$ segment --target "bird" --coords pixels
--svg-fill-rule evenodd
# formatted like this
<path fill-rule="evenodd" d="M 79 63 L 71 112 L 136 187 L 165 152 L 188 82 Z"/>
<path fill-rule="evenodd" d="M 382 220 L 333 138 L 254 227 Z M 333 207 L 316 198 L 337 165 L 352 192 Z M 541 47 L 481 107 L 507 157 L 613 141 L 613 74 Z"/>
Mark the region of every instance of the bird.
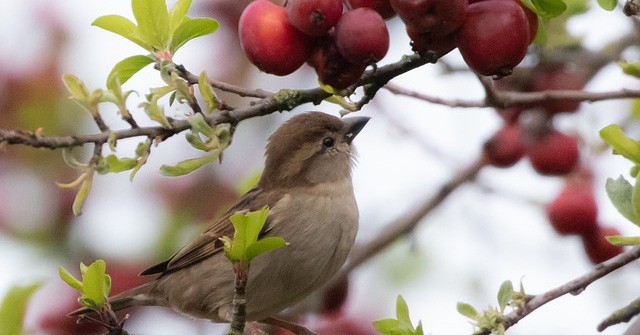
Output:
<path fill-rule="evenodd" d="M 224 256 L 222 236 L 232 237 L 234 230 L 228 217 L 238 212 L 256 211 L 266 206 L 271 210 L 259 237 L 281 237 L 288 243 L 285 247 L 260 255 L 251 262 L 246 289 L 246 321 L 260 321 L 270 317 L 300 301 L 331 278 L 344 263 L 354 243 L 359 223 L 359 213 L 354 194 L 351 175 L 356 154 L 352 142 L 371 118 L 362 116 L 340 118 L 321 112 L 306 112 L 295 116 L 286 121 L 269 137 L 265 152 L 265 163 L 262 175 L 257 185 L 242 196 L 226 213 L 216 220 L 201 234 L 167 260 L 142 271 L 141 276 L 157 276 L 149 282 L 109 298 L 111 309 L 117 311 L 136 306 L 165 306 L 192 317 L 224 323 L 232 322 L 235 273 L 231 262 Z M 91 312 L 85 307 L 69 314 L 80 315 Z"/>

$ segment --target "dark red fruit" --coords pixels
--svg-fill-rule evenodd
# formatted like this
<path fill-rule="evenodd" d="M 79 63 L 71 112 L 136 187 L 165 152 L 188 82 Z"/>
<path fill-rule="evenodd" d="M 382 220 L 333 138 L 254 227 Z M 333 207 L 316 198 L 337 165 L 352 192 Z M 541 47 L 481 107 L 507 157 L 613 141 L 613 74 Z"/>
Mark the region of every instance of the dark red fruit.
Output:
<path fill-rule="evenodd" d="M 561 235 L 592 235 L 598 229 L 597 220 L 597 204 L 591 187 L 581 184 L 568 184 L 554 200 L 547 206 L 546 211 L 547 217 L 555 231 Z"/>
<path fill-rule="evenodd" d="M 322 313 L 332 313 L 340 311 L 346 300 L 348 296 L 349 284 L 348 277 L 330 287 L 324 293 L 322 301 Z"/>
<path fill-rule="evenodd" d="M 337 47 L 331 38 L 321 39 L 313 50 L 308 60 L 309 65 L 314 68 L 318 76 L 320 82 L 339 90 L 345 89 L 358 81 L 366 69 L 367 64 L 353 64 L 346 60 L 338 51 Z"/>
<path fill-rule="evenodd" d="M 309 36 L 320 36 L 324 34 L 336 25 L 342 14 L 343 8 L 343 4 L 341 0 L 288 0 L 286 7 L 289 22 L 295 27 Z"/>
<path fill-rule="evenodd" d="M 389 0 L 345 0 L 345 3 L 353 9 L 364 7 L 370 8 L 376 11 L 386 20 L 391 18 L 395 16 L 396 14 L 395 10 L 392 7 Z"/>
<path fill-rule="evenodd" d="M 517 3 L 523 10 L 527 17 L 529 25 L 529 42 L 531 43 L 535 38 L 537 34 L 538 26 L 538 16 L 531 10 L 527 7 L 519 0 L 504 0 L 507 1 L 513 1 Z M 469 4 L 485 1 L 487 0 L 469 0 Z"/>
<path fill-rule="evenodd" d="M 338 49 L 345 59 L 354 64 L 365 64 L 381 60 L 387 53 L 389 46 L 389 33 L 383 18 L 375 10 L 368 8 L 358 8 L 344 13 L 335 28 L 335 42 Z"/>
<path fill-rule="evenodd" d="M 613 227 L 600 227 L 592 235 L 583 236 L 583 243 L 584 249 L 589 259 L 593 264 L 597 264 L 603 262 L 623 253 L 624 249 L 622 246 L 616 246 L 609 243 L 605 237 L 610 236 L 620 235 L 620 231 Z"/>
<path fill-rule="evenodd" d="M 467 9 L 467 15 L 463 25 L 458 32 L 457 44 L 464 59 L 471 69 L 480 74 L 500 77 L 511 74 L 513 68 L 519 64 L 525 56 L 529 42 L 529 29 L 527 17 L 521 7 L 513 1 L 495 0 L 488 0 L 469 5 Z"/>
<path fill-rule="evenodd" d="M 576 167 L 579 160 L 579 155 L 578 142 L 576 138 L 554 130 L 533 143 L 529 148 L 527 152 L 531 163 L 534 169 L 539 173 L 543 175 L 564 175 L 572 171 Z"/>
<path fill-rule="evenodd" d="M 467 9 L 468 0 L 390 0 L 391 5 L 395 10 L 407 26 L 412 26 L 417 33 L 430 33 L 434 36 L 445 36 L 451 34 L 461 26 L 465 19 L 465 13 Z"/>
<path fill-rule="evenodd" d="M 519 161 L 525 154 L 525 145 L 522 136 L 522 132 L 519 125 L 514 124 L 512 125 L 505 125 L 494 134 L 484 145 L 484 154 L 490 164 L 497 167 L 508 167 L 513 165 Z"/>
<path fill-rule="evenodd" d="M 533 91 L 558 90 L 582 90 L 586 84 L 584 76 L 576 71 L 571 71 L 560 65 L 558 66 L 549 66 L 538 71 L 534 74 L 533 87 Z M 563 112 L 574 112 L 578 110 L 580 106 L 580 101 L 564 100 L 547 100 L 541 104 L 546 112 L 552 115 Z"/>
<path fill-rule="evenodd" d="M 286 9 L 276 5 L 267 0 L 256 0 L 248 5 L 243 12 L 239 21 L 239 35 L 242 47 L 249 60 L 261 70 L 265 72 L 281 76 L 287 75 L 298 69 L 306 60 L 311 50 L 310 38 L 298 30 L 288 22 Z"/>
<path fill-rule="evenodd" d="M 437 57 L 441 57 L 453 50 L 456 46 L 454 34 L 440 37 L 436 37 L 429 33 L 418 33 L 411 25 L 407 25 L 406 28 L 408 36 L 412 39 L 412 50 L 420 54 L 424 54 L 430 51 L 435 52 Z"/>

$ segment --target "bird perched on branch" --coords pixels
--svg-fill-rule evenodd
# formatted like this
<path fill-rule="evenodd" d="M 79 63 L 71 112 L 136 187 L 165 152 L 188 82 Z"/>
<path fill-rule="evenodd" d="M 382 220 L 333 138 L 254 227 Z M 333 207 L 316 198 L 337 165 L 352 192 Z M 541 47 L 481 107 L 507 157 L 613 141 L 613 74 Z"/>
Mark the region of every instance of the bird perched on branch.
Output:
<path fill-rule="evenodd" d="M 354 241 L 358 226 L 358 211 L 353 191 L 351 173 L 355 153 L 351 143 L 368 121 L 367 117 L 338 118 L 319 112 L 310 112 L 295 116 L 286 122 L 272 134 L 266 147 L 266 161 L 262 177 L 256 187 L 243 195 L 232 208 L 191 243 L 180 250 L 169 259 L 142 272 L 142 275 L 158 275 L 154 280 L 110 298 L 111 308 L 116 311 L 135 306 L 166 306 L 194 317 L 208 319 L 218 322 L 230 322 L 233 314 L 232 302 L 234 294 L 234 272 L 231 262 L 225 257 L 220 236 L 233 236 L 234 229 L 228 217 L 237 212 L 253 211 L 269 206 L 270 212 L 260 237 L 282 237 L 289 243 L 286 247 L 261 255 L 252 261 L 246 289 L 246 320 L 263 320 L 296 303 L 330 279 L 345 261 Z M 89 309 L 80 309 L 71 315 L 88 314 Z"/>

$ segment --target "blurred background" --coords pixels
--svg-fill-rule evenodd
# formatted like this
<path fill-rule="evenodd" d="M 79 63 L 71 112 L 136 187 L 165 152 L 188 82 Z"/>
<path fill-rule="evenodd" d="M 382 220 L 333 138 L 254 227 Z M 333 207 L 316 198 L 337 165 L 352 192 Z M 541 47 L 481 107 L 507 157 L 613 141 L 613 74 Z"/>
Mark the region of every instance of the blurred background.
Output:
<path fill-rule="evenodd" d="M 76 191 L 60 190 L 54 182 L 70 182 L 78 173 L 64 164 L 60 151 L 8 146 L 0 156 L 0 298 L 14 285 L 45 283 L 29 304 L 25 325 L 30 334 L 92 334 L 96 329 L 89 325 L 76 325 L 64 315 L 77 307 L 77 294 L 58 278 L 58 265 L 79 273 L 78 264 L 105 258 L 115 293 L 143 282 L 135 274 L 172 254 L 231 204 L 248 182 L 261 172 L 265 140 L 283 121 L 297 113 L 318 109 L 338 116 L 339 107 L 325 102 L 319 106 L 306 105 L 287 112 L 242 121 L 221 164 L 209 165 L 185 177 L 160 177 L 159 166 L 202 155 L 178 135 L 159 145 L 132 183 L 127 173 L 97 176 L 81 217 L 74 217 L 70 210 Z M 496 302 L 495 297 L 502 280 L 522 281 L 527 293 L 543 293 L 593 269 L 579 237 L 557 235 L 545 216 L 545 207 L 563 188 L 564 178 L 539 176 L 525 159 L 509 169 L 483 168 L 476 180 L 459 188 L 410 234 L 352 273 L 346 302 L 338 312 L 308 318 L 309 327 L 333 334 L 374 334 L 371 321 L 393 316 L 398 293 L 407 300 L 414 322 L 421 319 L 427 334 L 470 334 L 473 326 L 455 310 L 458 300 L 483 308 Z M 129 1 L 44 0 L 2 1 L 3 14 L 0 23 L 0 127 L 4 129 L 43 129 L 46 135 L 89 134 L 99 131 L 88 114 L 70 101 L 60 77 L 69 72 L 82 79 L 91 90 L 105 87 L 106 78 L 113 65 L 125 57 L 146 52 L 123 38 L 90 25 L 95 18 L 113 13 L 132 18 Z M 359 113 L 373 118 L 355 142 L 360 156 L 353 177 L 361 218 L 357 244 L 375 239 L 385 225 L 431 198 L 440 186 L 477 160 L 484 143 L 503 123 L 492 108 L 451 108 L 393 94 L 384 89 Z M 261 73 L 245 59 L 237 38 L 237 20 L 248 0 L 194 0 L 190 15 L 213 17 L 221 23 L 217 33 L 189 42 L 173 59 L 194 73 L 206 70 L 209 77 L 244 87 L 276 91 L 282 88 L 316 88 L 316 75 L 308 65 L 284 78 Z M 639 296 L 640 267 L 632 264 L 598 281 L 580 295 L 561 298 L 538 310 L 508 331 L 512 334 L 596 334 L 595 326 L 608 314 Z M 624 235 L 638 235 L 637 229 L 616 212 L 604 191 L 605 179 L 628 173 L 629 163 L 605 150 L 597 132 L 604 126 L 626 119 L 630 109 L 628 100 L 582 104 L 578 113 L 555 117 L 555 127 L 580 138 L 581 164 L 592 171 L 600 223 L 618 228 Z M 477 78 L 468 71 L 450 71 L 466 67 L 457 50 L 442 59 L 448 65 L 427 65 L 392 80 L 393 84 L 445 99 L 481 100 L 485 94 Z M 566 28 L 589 49 L 596 50 L 634 29 L 630 20 L 618 11 L 606 12 L 593 3 L 589 11 L 570 20 Z M 227 326 L 191 320 L 164 308 L 146 308 L 133 311 L 126 328 L 134 334 L 221 334 Z M 140 125 L 154 125 L 137 106 L 149 88 L 163 85 L 158 73 L 149 66 L 124 85 L 141 95 L 129 99 L 131 113 Z M 589 91 L 612 91 L 623 87 L 638 88 L 637 83 L 611 64 L 598 72 L 585 89 Z M 412 51 L 401 21 L 395 17 L 387 22 L 391 37 L 391 50 L 379 64 L 393 63 Z M 105 106 L 101 114 L 113 129 L 127 128 L 111 106 Z M 131 158 L 140 138 L 119 142 L 117 155 Z M 222 94 L 222 98 L 238 106 L 247 106 L 250 100 Z M 166 109 L 169 116 L 189 111 L 185 105 Z M 605 334 L 622 334 L 627 324 L 606 329 Z M 75 149 L 73 154 L 86 160 L 90 151 Z M 622 56 L 637 61 L 637 52 L 630 50 Z M 537 60 L 526 57 L 523 67 Z M 631 125 L 631 136 L 639 129 Z"/>

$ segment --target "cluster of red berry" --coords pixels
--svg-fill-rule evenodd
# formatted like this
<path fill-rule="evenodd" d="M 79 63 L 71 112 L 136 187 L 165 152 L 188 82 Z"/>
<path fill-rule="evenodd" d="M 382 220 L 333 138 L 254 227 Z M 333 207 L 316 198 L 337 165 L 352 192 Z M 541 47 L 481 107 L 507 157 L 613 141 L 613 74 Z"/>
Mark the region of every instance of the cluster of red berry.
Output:
<path fill-rule="evenodd" d="M 247 7 L 241 16 L 239 24 L 239 35 L 243 49 L 250 61 L 262 71 L 277 75 L 286 75 L 295 71 L 306 62 L 315 69 L 321 82 L 338 89 L 346 88 L 357 81 L 363 73 L 367 65 L 378 61 L 386 55 L 389 47 L 389 34 L 383 17 L 377 10 L 389 17 L 395 14 L 390 8 L 376 7 L 377 2 L 351 0 L 346 4 L 352 9 L 343 13 L 343 0 L 288 0 L 283 8 L 266 0 L 256 0 Z"/>
<path fill-rule="evenodd" d="M 597 204 L 593 192 L 591 172 L 586 168 L 580 166 L 580 152 L 577 138 L 554 129 L 552 121 L 555 116 L 561 113 L 574 113 L 579 109 L 580 101 L 557 99 L 544 101 L 541 105 L 521 107 L 515 107 L 498 111 L 505 123 L 484 145 L 484 154 L 489 164 L 498 167 L 510 167 L 527 155 L 534 170 L 542 176 L 567 176 L 564 188 L 557 197 L 546 208 L 548 218 L 555 231 L 561 235 L 577 235 L 582 237 L 585 251 L 590 261 L 595 264 L 604 261 L 622 253 L 623 248 L 609 244 L 604 236 L 619 235 L 619 231 L 612 227 L 602 227 L 597 220 Z M 576 70 L 572 70 L 564 64 L 546 64 L 532 70 L 533 79 L 525 90 L 534 91 L 559 90 L 578 90 L 584 88 L 586 81 L 584 74 Z M 542 122 L 536 122 L 532 125 L 522 124 L 520 117 L 526 109 L 542 118 Z"/>
<path fill-rule="evenodd" d="M 244 10 L 239 23 L 239 36 L 244 51 L 251 62 L 264 72 L 282 76 L 294 72 L 306 62 L 315 69 L 320 81 L 337 89 L 343 89 L 358 81 L 368 64 L 377 62 L 385 56 L 389 47 L 389 33 L 384 21 L 398 14 L 406 25 L 407 33 L 412 40 L 413 50 L 419 53 L 434 52 L 440 57 L 457 47 L 470 68 L 480 74 L 500 77 L 510 74 L 513 68 L 520 63 L 537 32 L 538 16 L 517 0 L 343 0 L 306 0 L 286 0 L 284 6 L 278 6 L 267 0 L 255 0 Z"/>
<path fill-rule="evenodd" d="M 457 47 L 464 59 L 471 69 L 480 74 L 500 77 L 510 74 L 513 68 L 521 62 L 526 53 L 528 46 L 536 36 L 538 25 L 537 15 L 517 0 L 391 0 L 391 4 L 406 25 L 407 33 L 411 39 L 414 51 L 421 53 L 432 51 L 440 57 Z"/>

